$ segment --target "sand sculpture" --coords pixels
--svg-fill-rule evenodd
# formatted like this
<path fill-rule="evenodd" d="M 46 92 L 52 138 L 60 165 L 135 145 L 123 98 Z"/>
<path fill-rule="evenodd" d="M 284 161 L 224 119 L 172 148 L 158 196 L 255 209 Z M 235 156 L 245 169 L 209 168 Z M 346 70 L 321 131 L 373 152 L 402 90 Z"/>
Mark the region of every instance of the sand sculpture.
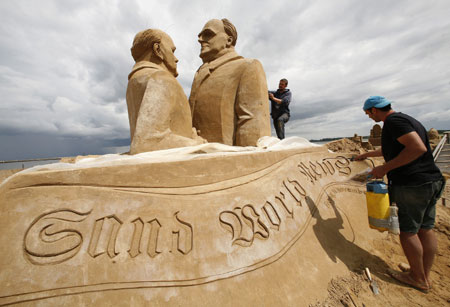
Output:
<path fill-rule="evenodd" d="M 200 135 L 209 142 L 217 142 L 229 145 L 246 146 L 255 146 L 258 139 L 263 136 L 270 136 L 271 132 L 270 128 L 269 109 L 266 77 L 261 63 L 254 59 L 246 59 L 236 53 L 234 49 L 237 38 L 236 28 L 226 19 L 214 19 L 207 22 L 198 36 L 201 47 L 200 57 L 204 61 L 195 75 L 189 100 L 193 114 L 193 126 L 200 131 Z"/>
<path fill-rule="evenodd" d="M 431 128 L 428 132 L 428 137 L 430 141 L 433 140 L 438 140 L 438 141 L 440 140 L 440 136 L 438 131 L 434 128 Z"/>
<path fill-rule="evenodd" d="M 360 137 L 359 135 L 355 133 L 353 137 L 352 136 L 351 140 L 358 143 L 362 143 L 363 139 L 361 135 Z"/>
<path fill-rule="evenodd" d="M 432 128 L 428 131 L 427 135 L 428 135 L 430 145 L 432 150 L 434 150 L 439 143 L 441 139 L 441 138 L 438 131 L 434 128 Z"/>
<path fill-rule="evenodd" d="M 380 125 L 379 124 L 375 124 L 372 128 L 370 132 L 369 142 L 374 146 L 381 146 L 381 135 L 382 129 Z"/>
<path fill-rule="evenodd" d="M 349 153 L 362 153 L 367 151 L 368 150 L 373 150 L 372 146 L 369 142 L 365 141 L 360 141 L 361 137 L 358 137 L 355 141 L 355 137 L 354 137 L 350 139 L 345 138 L 338 140 L 330 142 L 329 142 L 323 146 L 325 146 L 330 150 L 334 152 Z"/>
<path fill-rule="evenodd" d="M 15 174 L 0 183 L 0 305 L 110 306 L 186 305 L 190 306 L 241 305 L 291 306 L 323 299 L 331 278 L 357 268 L 366 261 L 387 267 L 379 258 L 366 251 L 371 239 L 380 239 L 382 234 L 368 229 L 363 183 L 350 180 L 373 164 L 351 161 L 351 154 L 332 153 L 324 146 L 317 146 L 299 138 L 278 139 L 269 137 L 257 139 L 261 136 L 270 134 L 266 83 L 261 64 L 255 60 L 243 59 L 234 52 L 235 34 L 225 36 L 224 20 L 212 20 L 207 23 L 199 36 L 204 64 L 196 74 L 191 97 L 195 125 L 206 139 L 229 144 L 259 146 L 243 147 L 213 143 L 161 150 L 156 149 L 189 145 L 203 141 L 192 134 L 189 108 L 183 92 L 176 79 L 176 59 L 173 55 L 174 46 L 169 37 L 161 31 L 145 31 L 138 34 L 132 52 L 137 62 L 130 76 L 127 94 L 132 141 L 131 153 L 153 150 L 136 156 L 110 155 L 77 159 L 75 163 L 61 163 L 39 166 Z M 222 40 L 227 50 L 223 56 L 209 56 L 216 39 Z M 161 42 L 139 47 L 138 40 L 160 34 Z"/>
<path fill-rule="evenodd" d="M 131 52 L 136 63 L 128 77 L 129 81 L 126 95 L 129 117 L 131 140 L 130 153 L 134 154 L 148 151 L 201 144 L 205 141 L 197 135 L 195 129 L 192 129 L 192 120 L 188 100 L 181 86 L 175 78 L 177 74 L 177 59 L 174 54 L 175 48 L 171 38 L 165 33 L 159 30 L 148 29 L 137 34 L 134 40 Z"/>
<path fill-rule="evenodd" d="M 352 176 L 366 169 L 366 162 L 350 162 L 350 155 L 330 153 L 325 147 L 308 144 L 285 146 L 281 142 L 272 146 L 254 147 L 234 147 L 218 144 L 206 144 L 189 147 L 144 153 L 137 157 L 113 155 L 81 160 L 72 165 L 63 163 L 36 167 L 13 175 L 0 186 L 1 230 L 0 243 L 3 247 L 0 256 L 0 305 L 20 303 L 42 303 L 52 305 L 81 305 L 85 304 L 178 305 L 209 306 L 230 303 L 230 292 L 240 305 L 288 305 L 322 298 L 332 275 L 345 272 L 355 264 L 354 256 L 340 250 L 351 250 L 370 258 L 377 258 L 364 251 L 364 242 L 381 234 L 368 231 L 363 184 L 351 181 Z"/>

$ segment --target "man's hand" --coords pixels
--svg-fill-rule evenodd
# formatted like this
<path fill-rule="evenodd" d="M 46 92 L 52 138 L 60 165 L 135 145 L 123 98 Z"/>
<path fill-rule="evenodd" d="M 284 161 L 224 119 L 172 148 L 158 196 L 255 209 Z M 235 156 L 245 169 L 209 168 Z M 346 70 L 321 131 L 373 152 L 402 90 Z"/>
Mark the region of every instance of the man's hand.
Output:
<path fill-rule="evenodd" d="M 274 96 L 273 93 L 269 93 L 269 99 L 272 100 L 273 100 Z"/>
<path fill-rule="evenodd" d="M 382 178 L 386 175 L 387 171 L 388 171 L 385 165 L 381 165 L 374 168 L 368 173 L 374 178 L 378 178 L 376 179 Z"/>
<path fill-rule="evenodd" d="M 361 161 L 366 159 L 367 158 L 366 154 L 362 154 L 352 157 L 352 160 L 357 161 Z"/>

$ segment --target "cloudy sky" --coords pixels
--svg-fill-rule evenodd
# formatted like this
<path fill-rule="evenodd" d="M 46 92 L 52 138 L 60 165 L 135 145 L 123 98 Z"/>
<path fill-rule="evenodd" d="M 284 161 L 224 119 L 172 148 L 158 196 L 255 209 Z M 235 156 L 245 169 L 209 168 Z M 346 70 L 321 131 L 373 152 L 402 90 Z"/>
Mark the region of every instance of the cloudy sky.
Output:
<path fill-rule="evenodd" d="M 188 96 L 195 71 L 201 64 L 197 35 L 207 20 L 214 18 L 227 18 L 233 22 L 239 33 L 236 49 L 243 56 L 260 60 L 265 69 L 269 89 L 276 89 L 280 78 L 287 78 L 293 95 L 291 119 L 287 125 L 287 136 L 297 135 L 310 139 L 368 134 L 373 123 L 364 114 L 361 108 L 363 102 L 369 95 L 382 95 L 394 101 L 393 108 L 418 118 L 427 128 L 450 129 L 450 1 L 392 0 L 291 1 L 245 0 L 234 1 L 200 0 L 126 0 L 54 0 L 3 0 L 0 4 L 0 160 L 111 153 L 129 146 L 129 128 L 125 96 L 128 74 L 134 63 L 129 50 L 135 34 L 143 29 L 158 28 L 168 33 L 177 47 L 179 81 Z"/>

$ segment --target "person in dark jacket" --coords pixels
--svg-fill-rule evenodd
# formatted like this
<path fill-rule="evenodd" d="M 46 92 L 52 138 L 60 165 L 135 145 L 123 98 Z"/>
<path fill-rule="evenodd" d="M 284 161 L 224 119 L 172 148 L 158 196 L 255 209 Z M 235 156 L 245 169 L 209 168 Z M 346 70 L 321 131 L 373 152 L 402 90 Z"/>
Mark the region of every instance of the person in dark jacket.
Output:
<path fill-rule="evenodd" d="M 289 105 L 292 98 L 292 94 L 290 90 L 286 88 L 288 84 L 288 79 L 281 79 L 279 83 L 279 87 L 277 91 L 269 91 L 269 99 L 271 102 L 271 115 L 273 120 L 273 124 L 278 138 L 283 140 L 285 137 L 285 123 L 287 123 L 290 117 Z"/>

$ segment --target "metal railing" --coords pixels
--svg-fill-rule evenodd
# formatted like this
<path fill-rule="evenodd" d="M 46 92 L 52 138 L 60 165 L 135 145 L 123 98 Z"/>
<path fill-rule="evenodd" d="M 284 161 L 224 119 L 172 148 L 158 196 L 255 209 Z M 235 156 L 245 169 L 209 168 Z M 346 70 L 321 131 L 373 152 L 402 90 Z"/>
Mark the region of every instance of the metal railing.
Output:
<path fill-rule="evenodd" d="M 1 170 L 14 169 L 23 169 L 31 167 L 38 165 L 50 163 L 56 163 L 60 161 L 62 159 L 59 157 L 54 157 L 50 158 L 37 158 L 33 159 L 11 160 L 0 160 L 0 172 Z"/>
<path fill-rule="evenodd" d="M 433 153 L 433 157 L 435 162 L 436 161 L 440 153 L 444 146 L 447 142 L 448 141 L 450 141 L 449 138 L 449 133 L 445 132 L 441 140 L 434 150 Z"/>
<path fill-rule="evenodd" d="M 17 163 L 30 162 L 41 161 L 58 160 L 63 159 L 60 157 L 57 157 L 53 158 L 40 158 L 34 159 L 16 160 L 10 160 L 0 161 L 0 164 L 11 163 Z"/>

